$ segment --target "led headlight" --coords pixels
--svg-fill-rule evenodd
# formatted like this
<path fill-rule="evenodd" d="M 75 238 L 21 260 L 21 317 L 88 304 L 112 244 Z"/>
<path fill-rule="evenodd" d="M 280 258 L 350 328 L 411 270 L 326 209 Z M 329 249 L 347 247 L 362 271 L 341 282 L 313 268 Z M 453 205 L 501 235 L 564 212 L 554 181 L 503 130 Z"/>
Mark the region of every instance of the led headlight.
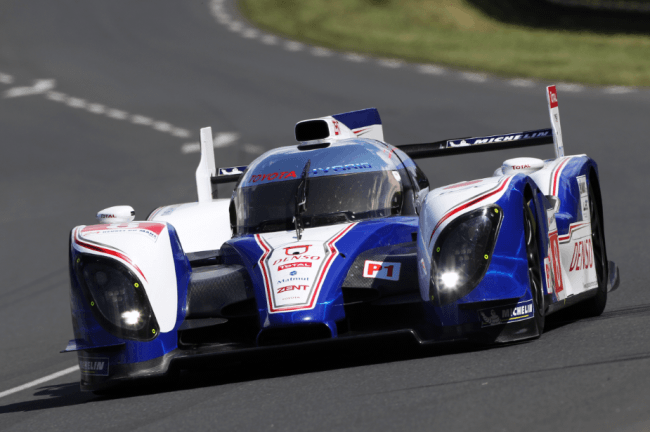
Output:
<path fill-rule="evenodd" d="M 468 294 L 480 281 L 486 272 L 489 265 L 503 215 L 502 209 L 494 204 L 471 212 L 456 219 L 445 228 L 438 238 L 433 250 L 431 279 L 430 284 L 431 295 L 439 306 L 448 304 Z"/>
<path fill-rule="evenodd" d="M 154 339 L 159 334 L 159 327 L 145 291 L 140 280 L 127 268 L 114 260 L 98 256 L 81 253 L 75 263 L 75 273 L 96 320 L 112 334 L 120 338 L 146 341 Z"/>

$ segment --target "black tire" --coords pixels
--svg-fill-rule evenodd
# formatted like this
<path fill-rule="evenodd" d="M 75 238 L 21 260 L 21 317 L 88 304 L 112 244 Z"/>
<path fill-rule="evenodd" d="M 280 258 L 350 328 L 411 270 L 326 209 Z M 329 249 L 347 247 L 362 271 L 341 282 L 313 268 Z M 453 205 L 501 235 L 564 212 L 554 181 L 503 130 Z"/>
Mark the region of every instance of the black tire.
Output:
<path fill-rule="evenodd" d="M 579 304 L 579 308 L 585 317 L 592 317 L 601 315 L 606 307 L 607 299 L 608 265 L 606 251 L 601 203 L 598 199 L 599 196 L 597 186 L 591 177 L 588 188 L 591 224 L 592 232 L 592 243 L 594 258 L 594 264 L 596 269 L 598 285 L 597 295 Z"/>
<path fill-rule="evenodd" d="M 545 314 L 544 291 L 542 278 L 537 226 L 535 221 L 533 212 L 534 206 L 533 200 L 529 200 L 524 207 L 524 229 L 528 267 L 529 285 L 533 300 L 535 317 L 534 318 L 538 331 L 538 338 L 543 333 L 545 322 Z"/>

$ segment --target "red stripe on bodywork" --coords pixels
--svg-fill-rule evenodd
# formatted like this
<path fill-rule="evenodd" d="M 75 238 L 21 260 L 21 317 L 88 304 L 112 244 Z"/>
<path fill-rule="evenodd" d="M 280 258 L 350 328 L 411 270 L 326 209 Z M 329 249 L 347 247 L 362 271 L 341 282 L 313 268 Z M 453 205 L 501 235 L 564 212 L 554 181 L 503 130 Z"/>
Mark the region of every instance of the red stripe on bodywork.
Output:
<path fill-rule="evenodd" d="M 80 239 L 78 234 L 79 230 L 77 229 L 75 232 L 75 243 L 78 245 L 87 249 L 102 253 L 113 256 L 127 263 L 138 271 L 146 282 L 147 280 L 140 268 L 127 256 L 120 252 L 103 247 L 98 246 L 88 243 L 84 242 Z"/>
<path fill-rule="evenodd" d="M 265 265 L 265 261 L 271 250 L 270 246 L 266 245 L 260 234 L 256 234 L 255 237 L 258 244 L 263 250 L 264 252 L 259 261 L 260 267 L 261 268 L 270 308 L 273 312 L 273 305 L 271 289 L 271 282 Z"/>
<path fill-rule="evenodd" d="M 452 210 L 443 216 L 437 224 L 431 234 L 429 242 L 430 243 L 432 239 L 434 234 L 439 227 L 443 223 L 449 218 L 455 214 L 480 202 L 502 191 L 508 183 L 509 183 L 510 179 L 508 179 L 496 190 L 486 194 L 487 195 L 480 196 L 471 201 L 460 206 Z"/>
<path fill-rule="evenodd" d="M 556 171 L 554 175 L 552 195 L 557 196 L 558 177 L 560 172 L 562 168 L 569 160 L 570 159 L 567 159 L 562 162 L 561 162 Z"/>

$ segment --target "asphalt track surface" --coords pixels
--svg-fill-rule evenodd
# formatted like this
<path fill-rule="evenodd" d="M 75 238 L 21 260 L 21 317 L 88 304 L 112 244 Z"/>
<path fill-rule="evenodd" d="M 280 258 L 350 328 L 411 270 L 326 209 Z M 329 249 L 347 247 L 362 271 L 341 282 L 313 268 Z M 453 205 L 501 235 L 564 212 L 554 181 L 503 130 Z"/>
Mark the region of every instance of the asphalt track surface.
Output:
<path fill-rule="evenodd" d="M 67 251 L 69 230 L 76 225 L 93 223 L 96 211 L 112 205 L 131 204 L 141 219 L 159 205 L 196 200 L 194 173 L 199 153 L 181 153 L 182 145 L 197 140 L 200 126 L 239 134 L 238 142 L 216 150 L 218 166 L 246 165 L 260 150 L 293 143 L 293 123 L 302 119 L 374 106 L 381 112 L 387 141 L 398 144 L 548 127 L 543 84 L 521 89 L 493 79 L 479 84 L 449 75 L 431 76 L 403 68 L 382 68 L 371 62 L 350 62 L 338 57 L 317 57 L 248 39 L 216 22 L 206 1 L 3 1 L 0 5 L 0 168 L 0 393 L 75 365 L 75 354 L 58 354 L 72 336 L 68 296 Z M 571 313 L 549 318 L 545 335 L 533 342 L 488 349 L 460 346 L 420 350 L 388 343 L 351 353 L 332 352 L 270 363 L 186 373 L 175 383 L 144 386 L 111 398 L 78 391 L 78 371 L 0 398 L 0 430 L 310 430 L 552 430 L 629 431 L 650 429 L 650 292 L 648 288 L 648 150 L 650 98 L 646 91 L 611 95 L 590 88 L 579 93 L 559 92 L 566 149 L 569 154 L 587 153 L 599 162 L 604 201 L 608 254 L 621 267 L 622 287 L 610 295 L 606 311 L 600 318 L 573 320 Z M 488 176 L 507 158 L 525 155 L 551 157 L 551 147 L 435 159 L 421 163 L 433 186 Z M 170 125 L 146 125 L 131 118 L 138 114 Z"/>

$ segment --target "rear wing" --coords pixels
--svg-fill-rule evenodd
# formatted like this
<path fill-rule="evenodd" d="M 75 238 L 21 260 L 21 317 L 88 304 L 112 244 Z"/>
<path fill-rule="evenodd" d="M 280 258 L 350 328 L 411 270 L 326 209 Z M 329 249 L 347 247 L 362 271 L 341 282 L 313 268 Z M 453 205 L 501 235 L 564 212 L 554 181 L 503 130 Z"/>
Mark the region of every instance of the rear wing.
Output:
<path fill-rule="evenodd" d="M 443 140 L 429 143 L 400 145 L 396 146 L 413 159 L 428 158 L 543 145 L 554 144 L 556 157 L 564 157 L 564 148 L 562 139 L 556 86 L 548 86 L 546 94 L 552 128 L 479 137 L 468 137 Z M 296 137 L 301 146 L 317 145 L 325 141 L 358 137 L 371 138 L 383 141 L 383 132 L 378 112 L 374 107 L 363 110 L 299 122 L 296 126 Z M 201 160 L 196 172 L 196 177 L 199 202 L 212 201 L 212 185 L 239 181 L 247 166 L 241 166 L 215 169 L 214 152 L 211 128 L 202 128 L 201 133 Z"/>
<path fill-rule="evenodd" d="M 564 157 L 564 150 L 561 131 L 556 86 L 547 86 L 547 100 L 551 124 L 551 128 L 497 135 L 478 137 L 469 137 L 450 139 L 429 143 L 398 145 L 397 147 L 413 159 L 447 156 L 497 150 L 518 148 L 550 144 L 554 144 L 556 157 Z"/>

